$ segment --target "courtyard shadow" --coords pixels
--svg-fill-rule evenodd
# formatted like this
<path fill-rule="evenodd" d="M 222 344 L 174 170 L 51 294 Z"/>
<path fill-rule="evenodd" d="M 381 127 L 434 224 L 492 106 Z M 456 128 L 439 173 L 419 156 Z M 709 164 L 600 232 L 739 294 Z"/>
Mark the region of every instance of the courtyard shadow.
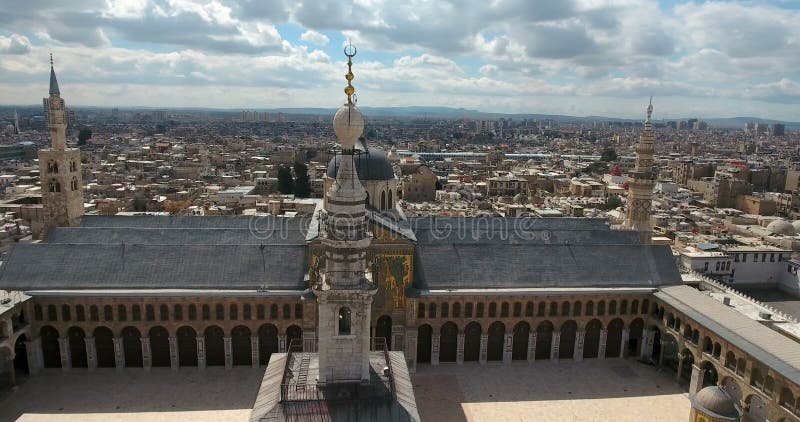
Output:
<path fill-rule="evenodd" d="M 24 379 L 14 391 L 6 390 L 0 394 L 0 420 L 15 420 L 26 414 L 103 414 L 149 412 L 205 411 L 219 410 L 252 409 L 265 368 L 234 367 L 231 371 L 221 367 L 210 367 L 203 370 L 195 368 L 181 368 L 177 372 L 167 368 L 153 368 L 147 372 L 140 368 L 130 368 L 119 372 L 113 369 L 98 369 L 92 372 L 78 368 L 65 373 L 58 369 L 48 369 L 37 375 Z"/>

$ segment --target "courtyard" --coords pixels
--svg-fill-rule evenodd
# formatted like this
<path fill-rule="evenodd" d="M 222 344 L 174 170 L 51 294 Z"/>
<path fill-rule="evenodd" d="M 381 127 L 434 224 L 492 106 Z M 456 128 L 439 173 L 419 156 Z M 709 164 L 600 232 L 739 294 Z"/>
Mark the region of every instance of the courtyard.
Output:
<path fill-rule="evenodd" d="M 657 372 L 654 368 L 629 360 L 610 359 L 604 361 L 515 363 L 511 365 L 489 364 L 423 366 L 412 377 L 420 415 L 423 421 L 449 422 L 470 421 L 640 421 L 688 421 L 689 403 L 685 390 L 666 374 Z M 247 421 L 264 370 L 240 367 L 231 370 L 215 367 L 200 371 L 191 367 L 175 371 L 159 368 L 146 372 L 141 369 L 62 372 L 58 370 L 48 370 L 37 376 L 24 380 L 16 391 L 4 391 L 0 403 L 0 420 L 68 422 L 73 421 Z"/>

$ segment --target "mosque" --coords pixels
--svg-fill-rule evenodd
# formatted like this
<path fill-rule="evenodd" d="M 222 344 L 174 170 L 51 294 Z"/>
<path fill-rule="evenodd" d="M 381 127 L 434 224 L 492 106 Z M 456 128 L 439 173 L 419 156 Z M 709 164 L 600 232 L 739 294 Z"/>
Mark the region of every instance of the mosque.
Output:
<path fill-rule="evenodd" d="M 328 166 L 325 197 L 311 217 L 263 217 L 83 216 L 79 151 L 66 145 L 64 104 L 51 62 L 49 97 L 45 101 L 53 147 L 39 152 L 47 233 L 46 242 L 14 245 L 0 269 L 0 289 L 23 292 L 24 300 L 0 312 L 0 357 L 14 382 L 17 371 L 34 375 L 46 367 L 78 372 L 112 368 L 247 366 L 267 368 L 250 420 L 279 420 L 300 411 L 341 421 L 354 414 L 393 415 L 385 420 L 419 420 L 409 375 L 429 365 L 560 361 L 565 363 L 590 359 L 637 359 L 658 365 L 689 385 L 693 421 L 798 421 L 800 416 L 800 349 L 794 341 L 697 290 L 683 284 L 669 246 L 651 244 L 650 213 L 654 135 L 649 104 L 638 148 L 625 229 L 612 229 L 605 220 L 586 218 L 407 218 L 396 204 L 397 194 L 391 163 L 383 153 L 360 142 L 364 119 L 354 100 L 352 53 L 348 50 L 347 101 L 335 114 L 333 124 L 342 152 Z"/>

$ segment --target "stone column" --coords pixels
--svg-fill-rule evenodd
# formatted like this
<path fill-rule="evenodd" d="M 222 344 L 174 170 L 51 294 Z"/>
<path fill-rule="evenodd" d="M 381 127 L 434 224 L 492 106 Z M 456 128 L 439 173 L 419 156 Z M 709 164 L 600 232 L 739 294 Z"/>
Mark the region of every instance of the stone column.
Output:
<path fill-rule="evenodd" d="M 561 332 L 553 332 L 552 336 L 551 347 L 550 360 L 556 362 L 558 361 L 559 357 L 560 336 Z"/>
<path fill-rule="evenodd" d="M 405 342 L 405 356 L 408 363 L 409 361 L 409 370 L 412 374 L 416 372 L 417 356 L 417 349 L 418 333 L 417 329 L 411 328 L 406 329 Z"/>
<path fill-rule="evenodd" d="M 251 335 L 251 359 L 253 368 L 257 368 L 260 366 L 259 345 L 259 339 L 258 335 Z"/>
<path fill-rule="evenodd" d="M 440 339 L 440 334 L 432 334 L 432 341 L 431 348 L 432 346 L 431 357 L 431 365 L 439 365 Z"/>
<path fill-rule="evenodd" d="M 41 348 L 41 342 L 39 338 L 32 341 L 26 341 L 26 352 L 28 361 L 29 371 L 31 375 L 37 374 L 40 370 L 42 366 L 40 362 Z"/>
<path fill-rule="evenodd" d="M 197 348 L 198 368 L 201 369 L 205 369 L 206 365 L 205 348 L 205 339 L 201 336 L 196 337 L 197 344 Z"/>
<path fill-rule="evenodd" d="M 678 359 L 677 369 L 675 377 L 675 380 L 678 381 L 680 380 L 680 375 L 682 371 L 683 365 L 685 360 L 686 359 L 679 356 Z"/>
<path fill-rule="evenodd" d="M 16 389 L 16 369 L 14 365 L 15 354 L 13 352 L 8 355 L 6 364 L 9 368 L 9 385 L 12 389 Z"/>
<path fill-rule="evenodd" d="M 95 370 L 97 367 L 97 357 L 96 352 L 95 341 L 93 337 L 86 337 L 84 338 L 87 356 L 87 362 L 88 370 L 91 371 Z"/>
<path fill-rule="evenodd" d="M 574 355 L 573 357 L 575 361 L 582 361 L 583 356 L 585 333 L 584 331 L 576 331 L 575 338 L 576 336 L 575 343 Z"/>
<path fill-rule="evenodd" d="M 606 346 L 607 338 L 607 330 L 603 329 L 600 333 L 599 345 L 598 354 L 598 359 L 605 359 Z"/>
<path fill-rule="evenodd" d="M 151 352 L 150 341 L 149 337 L 141 337 L 141 342 L 143 362 L 143 366 L 146 371 L 150 370 L 152 365 L 151 360 Z"/>
<path fill-rule="evenodd" d="M 629 336 L 629 329 L 625 327 L 622 331 L 621 336 L 620 353 L 620 357 L 624 358 L 628 357 L 628 349 L 627 344 Z"/>
<path fill-rule="evenodd" d="M 284 334 L 279 334 L 278 336 L 279 348 L 279 352 L 284 353 L 288 352 L 287 351 L 287 342 L 286 335 Z"/>
<path fill-rule="evenodd" d="M 63 371 L 67 371 L 71 369 L 71 358 L 68 339 L 69 338 L 61 337 L 58 339 L 62 368 Z"/>
<path fill-rule="evenodd" d="M 481 334 L 480 341 L 480 350 L 479 363 L 484 365 L 487 361 L 488 336 L 488 334 L 483 333 L 485 334 Z"/>
<path fill-rule="evenodd" d="M 537 331 L 533 331 L 529 333 L 529 338 L 527 356 L 527 361 L 530 363 L 535 361 L 536 346 L 537 340 Z"/>
<path fill-rule="evenodd" d="M 173 336 L 169 336 L 170 360 L 170 365 L 172 370 L 178 370 L 179 366 L 179 356 L 178 351 L 177 338 Z"/>
<path fill-rule="evenodd" d="M 703 372 L 697 364 L 692 364 L 692 371 L 688 395 L 690 400 L 694 398 L 695 395 L 699 390 L 702 386 L 703 382 Z"/>
<path fill-rule="evenodd" d="M 231 337 L 223 337 L 224 343 L 225 365 L 225 369 L 232 369 L 233 364 L 232 359 L 232 348 Z"/>
<path fill-rule="evenodd" d="M 508 364 L 512 362 L 513 346 L 513 333 L 506 333 L 504 337 L 504 342 L 503 363 Z"/>
<path fill-rule="evenodd" d="M 121 370 L 125 368 L 125 363 L 124 350 L 122 338 L 118 337 L 113 338 L 115 358 L 115 365 L 117 370 Z"/>
<path fill-rule="evenodd" d="M 463 364 L 464 360 L 464 342 L 465 338 L 463 333 L 459 333 L 457 336 L 457 354 L 456 361 L 459 365 Z"/>
<path fill-rule="evenodd" d="M 644 329 L 641 341 L 642 342 L 641 347 L 640 358 L 645 361 L 649 361 L 652 357 L 653 348 L 654 344 L 654 331 L 650 329 Z"/>

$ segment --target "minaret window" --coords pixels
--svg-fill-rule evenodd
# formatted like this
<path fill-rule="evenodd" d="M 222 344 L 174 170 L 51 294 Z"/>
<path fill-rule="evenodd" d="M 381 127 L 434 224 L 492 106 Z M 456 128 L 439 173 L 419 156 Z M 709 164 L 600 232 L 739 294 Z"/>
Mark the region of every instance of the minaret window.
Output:
<path fill-rule="evenodd" d="M 351 310 L 347 307 L 342 307 L 339 311 L 338 320 L 339 326 L 338 335 L 347 335 L 351 334 Z"/>
<path fill-rule="evenodd" d="M 52 160 L 48 162 L 48 173 L 58 173 L 58 165 L 54 160 L 53 162 Z"/>
<path fill-rule="evenodd" d="M 51 192 L 61 192 L 61 190 L 59 182 L 57 180 L 53 179 L 50 183 L 49 190 Z"/>
<path fill-rule="evenodd" d="M 71 161 L 70 164 L 70 172 L 75 172 L 77 169 L 77 165 L 75 161 Z"/>
<path fill-rule="evenodd" d="M 74 191 L 78 190 L 78 182 L 76 177 L 73 177 L 71 183 L 71 190 Z"/>

